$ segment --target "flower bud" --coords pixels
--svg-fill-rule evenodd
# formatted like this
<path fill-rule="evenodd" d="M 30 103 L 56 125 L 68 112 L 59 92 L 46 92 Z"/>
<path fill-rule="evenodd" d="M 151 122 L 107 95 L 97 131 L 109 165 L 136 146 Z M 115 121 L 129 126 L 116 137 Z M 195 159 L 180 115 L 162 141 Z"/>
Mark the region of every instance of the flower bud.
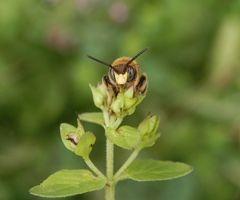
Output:
<path fill-rule="evenodd" d="M 136 103 L 137 102 L 137 98 L 132 95 L 134 95 L 134 91 L 133 87 L 130 87 L 129 89 L 124 92 L 124 106 L 125 110 L 131 109 Z"/>
<path fill-rule="evenodd" d="M 132 87 L 128 88 L 124 93 L 124 97 L 129 98 L 133 98 L 134 94 L 134 88 Z"/>
<path fill-rule="evenodd" d="M 111 109 L 117 116 L 121 116 L 121 114 L 124 108 L 124 97 L 122 93 L 119 93 L 117 96 L 117 98 L 113 100 L 112 104 L 111 105 Z"/>
<path fill-rule="evenodd" d="M 76 127 L 66 123 L 62 123 L 60 126 L 60 132 L 62 141 L 67 149 L 68 149 L 78 155 L 84 157 L 82 158 L 87 159 L 92 149 L 93 144 L 94 144 L 96 139 L 93 133 L 89 132 L 85 132 L 81 123 L 79 119 L 78 122 L 78 126 Z"/>
<path fill-rule="evenodd" d="M 78 127 L 77 128 L 71 125 L 66 123 L 62 123 L 60 126 L 60 132 L 62 141 L 67 149 L 74 152 L 77 145 L 82 135 L 85 133 L 83 128 L 79 121 L 78 123 Z"/>
<path fill-rule="evenodd" d="M 136 109 L 137 105 L 141 103 L 145 96 L 139 95 L 141 96 L 136 96 L 136 97 L 132 99 L 127 99 L 126 97 L 125 101 L 125 105 L 127 109 L 126 111 L 126 115 L 130 115 L 134 113 Z"/>
<path fill-rule="evenodd" d="M 103 85 L 102 84 L 98 85 L 97 87 L 95 87 L 91 85 L 90 86 L 92 92 L 93 98 L 93 99 L 95 106 L 101 109 L 103 109 L 103 107 L 106 101 L 107 97 L 105 89 Z"/>
<path fill-rule="evenodd" d="M 113 99 L 111 106 L 111 110 L 117 115 L 115 116 L 123 117 L 133 114 L 133 113 L 135 110 L 137 105 L 143 100 L 145 96 L 141 95 L 138 95 L 134 96 L 134 88 L 132 87 L 128 88 L 130 89 L 120 91 L 115 99 Z"/>
<path fill-rule="evenodd" d="M 159 117 L 155 116 L 149 116 L 147 117 L 139 124 L 138 128 L 142 133 L 146 133 L 155 131 L 158 126 L 160 118 L 159 120 Z"/>
<path fill-rule="evenodd" d="M 141 122 L 138 127 L 138 129 L 141 135 L 141 137 L 140 141 L 138 145 L 138 148 L 150 147 L 150 146 L 154 145 L 155 141 L 160 137 L 160 135 L 157 131 L 160 119 L 159 117 L 155 116 L 149 116 Z"/>

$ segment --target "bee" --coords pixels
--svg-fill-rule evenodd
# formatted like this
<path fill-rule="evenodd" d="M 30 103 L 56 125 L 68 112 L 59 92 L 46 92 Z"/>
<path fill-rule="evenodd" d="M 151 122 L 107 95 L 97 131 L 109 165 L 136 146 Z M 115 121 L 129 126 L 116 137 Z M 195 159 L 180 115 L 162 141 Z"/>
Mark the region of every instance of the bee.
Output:
<path fill-rule="evenodd" d="M 109 67 L 108 74 L 103 77 L 103 82 L 108 88 L 110 87 L 114 92 L 116 96 L 122 89 L 127 89 L 131 87 L 135 88 L 134 89 L 134 94 L 145 94 L 146 92 L 148 83 L 147 82 L 147 78 L 146 74 L 141 72 L 140 65 L 134 60 L 146 51 L 149 49 L 145 48 L 137 53 L 136 55 L 131 58 L 129 57 L 121 57 L 114 60 L 112 64 L 109 64 L 92 56 L 88 55 L 86 56 L 91 59 L 108 67 Z"/>

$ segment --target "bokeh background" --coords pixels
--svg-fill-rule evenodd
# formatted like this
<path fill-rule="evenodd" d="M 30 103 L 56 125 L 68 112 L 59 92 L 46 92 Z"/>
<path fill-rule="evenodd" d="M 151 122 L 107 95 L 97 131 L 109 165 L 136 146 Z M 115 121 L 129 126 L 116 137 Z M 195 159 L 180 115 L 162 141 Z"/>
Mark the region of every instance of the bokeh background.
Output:
<path fill-rule="evenodd" d="M 0 5 L 0 200 L 41 199 L 28 194 L 28 188 L 37 184 L 55 171 L 65 168 L 71 169 L 85 167 L 82 160 L 63 147 L 59 135 L 59 123 L 64 122 L 76 124 L 76 113 L 98 110 L 93 105 L 89 83 L 96 84 L 106 72 L 106 68 L 88 59 L 86 53 L 110 62 L 121 56 L 132 56 L 144 47 L 149 47 L 149 51 L 137 59 L 149 78 L 149 89 L 147 97 L 133 116 L 127 118 L 125 123 L 137 124 L 150 112 L 161 115 L 161 137 L 155 146 L 144 151 L 140 156 L 166 160 L 184 161 L 194 167 L 194 172 L 186 177 L 170 181 L 139 183 L 131 181 L 120 182 L 117 189 L 117 199 L 159 200 L 240 200 L 240 53 L 240 0 L 148 0 L 118 1 L 96 0 L 1 0 Z M 91 155 L 92 159 L 101 170 L 105 169 L 104 165 L 105 161 L 104 150 L 105 144 L 103 130 L 97 126 L 83 123 L 87 129 L 93 131 L 97 137 L 97 142 Z M 95 192 L 65 199 L 103 199 L 103 192 Z M 116 148 L 116 169 L 127 157 L 130 152 Z"/>

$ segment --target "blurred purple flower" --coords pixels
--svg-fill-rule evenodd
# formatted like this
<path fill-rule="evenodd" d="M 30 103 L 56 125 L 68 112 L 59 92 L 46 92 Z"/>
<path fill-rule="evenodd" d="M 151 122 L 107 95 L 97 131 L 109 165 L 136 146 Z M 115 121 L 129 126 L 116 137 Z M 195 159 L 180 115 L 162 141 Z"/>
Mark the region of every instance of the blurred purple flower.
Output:
<path fill-rule="evenodd" d="M 90 7 L 90 3 L 92 3 L 88 0 L 75 0 L 76 7 L 79 11 L 84 12 Z"/>
<path fill-rule="evenodd" d="M 119 23 L 123 23 L 127 21 L 128 19 L 129 14 L 129 10 L 127 4 L 124 2 L 116 2 L 112 4 L 109 9 L 108 13 L 111 19 L 115 22 Z"/>
<path fill-rule="evenodd" d="M 71 52 L 75 49 L 76 45 L 76 43 L 72 37 L 67 32 L 60 28 L 55 26 L 56 27 L 52 27 L 48 32 L 46 38 L 46 42 L 49 47 L 56 50 L 61 53 L 67 53 Z"/>

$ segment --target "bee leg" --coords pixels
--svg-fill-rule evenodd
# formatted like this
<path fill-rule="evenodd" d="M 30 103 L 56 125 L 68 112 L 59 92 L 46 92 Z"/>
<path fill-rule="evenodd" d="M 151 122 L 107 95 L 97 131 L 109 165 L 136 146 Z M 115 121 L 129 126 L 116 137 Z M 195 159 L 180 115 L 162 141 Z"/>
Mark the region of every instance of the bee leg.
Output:
<path fill-rule="evenodd" d="M 118 88 L 111 83 L 111 81 L 110 81 L 108 76 L 106 74 L 103 78 L 103 81 L 107 88 L 113 91 L 115 96 L 117 96 L 118 92 Z"/>
<path fill-rule="evenodd" d="M 145 74 L 143 74 L 140 78 L 138 83 L 136 87 L 136 92 L 142 94 L 146 93 L 148 82 L 147 83 L 147 78 Z"/>

